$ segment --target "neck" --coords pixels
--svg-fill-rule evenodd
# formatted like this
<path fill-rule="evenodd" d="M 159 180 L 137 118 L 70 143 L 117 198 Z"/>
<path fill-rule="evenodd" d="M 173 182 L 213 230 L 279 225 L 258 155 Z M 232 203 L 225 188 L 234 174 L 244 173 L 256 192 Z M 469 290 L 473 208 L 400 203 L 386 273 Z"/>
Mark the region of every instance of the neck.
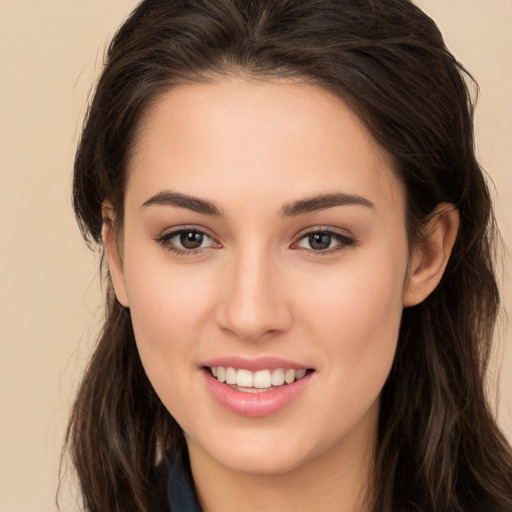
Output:
<path fill-rule="evenodd" d="M 235 471 L 220 464 L 194 443 L 188 440 L 191 467 L 200 504 L 204 512 L 232 512 L 242 510 L 249 512 L 263 512 L 279 510 L 321 510 L 325 512 L 366 512 L 372 509 L 367 499 L 373 464 L 374 434 L 366 440 L 371 442 L 361 443 L 361 440 L 347 439 L 339 446 L 319 455 L 296 468 L 282 473 L 262 474 Z"/>

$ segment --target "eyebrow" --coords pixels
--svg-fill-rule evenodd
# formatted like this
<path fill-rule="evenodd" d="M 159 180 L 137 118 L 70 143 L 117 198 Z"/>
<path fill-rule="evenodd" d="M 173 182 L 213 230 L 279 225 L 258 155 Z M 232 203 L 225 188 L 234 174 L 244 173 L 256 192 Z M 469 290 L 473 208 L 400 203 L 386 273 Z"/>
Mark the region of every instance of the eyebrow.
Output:
<path fill-rule="evenodd" d="M 341 193 L 334 193 L 332 194 L 325 194 L 304 199 L 284 205 L 280 213 L 285 217 L 296 216 L 307 213 L 328 209 L 333 207 L 342 206 L 355 205 L 362 206 L 373 209 L 375 206 L 372 202 L 365 198 L 357 195 Z"/>
<path fill-rule="evenodd" d="M 142 204 L 141 208 L 146 208 L 153 205 L 178 207 L 187 209 L 204 215 L 215 216 L 223 216 L 221 209 L 211 202 L 184 194 L 172 191 L 163 191 L 153 196 Z"/>
<path fill-rule="evenodd" d="M 341 193 L 334 193 L 315 196 L 284 205 L 281 209 L 280 214 L 284 217 L 290 217 L 340 206 L 357 205 L 369 208 L 375 208 L 374 204 L 366 198 L 357 195 Z M 151 197 L 142 204 L 141 208 L 146 208 L 153 205 L 178 207 L 188 209 L 203 215 L 216 216 L 223 216 L 223 212 L 213 202 L 173 191 L 163 191 Z"/>

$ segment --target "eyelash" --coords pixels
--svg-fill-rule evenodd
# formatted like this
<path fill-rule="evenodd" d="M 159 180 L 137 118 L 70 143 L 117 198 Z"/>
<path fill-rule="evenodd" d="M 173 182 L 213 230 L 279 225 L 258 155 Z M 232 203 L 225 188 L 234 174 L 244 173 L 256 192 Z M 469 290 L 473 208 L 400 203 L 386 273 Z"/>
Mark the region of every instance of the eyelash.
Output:
<path fill-rule="evenodd" d="M 214 238 L 204 231 L 200 229 L 194 228 L 183 227 L 157 237 L 153 239 L 167 250 L 179 256 L 201 256 L 208 248 L 212 247 L 216 248 L 220 247 L 220 244 L 214 240 Z M 211 245 L 204 247 L 200 247 L 193 249 L 182 248 L 171 242 L 172 239 L 183 234 L 190 234 L 199 235 L 212 242 Z"/>
<path fill-rule="evenodd" d="M 301 233 L 298 240 L 292 244 L 292 248 L 298 250 L 302 249 L 312 256 L 325 256 L 330 255 L 351 246 L 355 246 L 357 242 L 355 239 L 328 228 L 319 228 Z M 331 241 L 335 241 L 336 245 L 322 250 L 317 250 L 310 248 L 305 248 L 298 247 L 298 243 L 316 235 L 320 235 L 330 237 Z"/>
<path fill-rule="evenodd" d="M 154 238 L 154 240 L 167 250 L 179 256 L 201 256 L 208 248 L 219 248 L 222 246 L 214 238 L 204 231 L 200 229 L 183 227 Z M 301 234 L 298 240 L 291 245 L 292 249 L 297 250 L 301 249 L 314 256 L 322 256 L 332 254 L 341 250 L 347 247 L 356 245 L 357 241 L 352 238 L 330 229 L 315 229 Z M 211 245 L 204 247 L 198 247 L 193 249 L 181 248 L 170 241 L 174 238 L 185 234 L 193 234 L 203 237 L 202 243 L 206 239 L 211 241 Z M 299 247 L 299 243 L 316 235 L 326 236 L 337 242 L 335 246 L 319 250 L 303 247 Z"/>

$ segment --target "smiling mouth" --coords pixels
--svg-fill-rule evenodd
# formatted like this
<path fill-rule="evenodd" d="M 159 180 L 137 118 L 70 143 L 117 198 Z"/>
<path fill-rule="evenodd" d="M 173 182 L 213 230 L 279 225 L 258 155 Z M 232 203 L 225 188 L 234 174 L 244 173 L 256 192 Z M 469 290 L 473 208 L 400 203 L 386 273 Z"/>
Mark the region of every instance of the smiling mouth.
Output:
<path fill-rule="evenodd" d="M 274 390 L 293 383 L 301 379 L 307 374 L 312 372 L 312 369 L 285 369 L 281 368 L 273 369 L 265 369 L 253 372 L 246 369 L 237 369 L 232 367 L 212 366 L 205 369 L 218 381 L 226 384 L 236 390 L 251 393 L 257 393 Z"/>

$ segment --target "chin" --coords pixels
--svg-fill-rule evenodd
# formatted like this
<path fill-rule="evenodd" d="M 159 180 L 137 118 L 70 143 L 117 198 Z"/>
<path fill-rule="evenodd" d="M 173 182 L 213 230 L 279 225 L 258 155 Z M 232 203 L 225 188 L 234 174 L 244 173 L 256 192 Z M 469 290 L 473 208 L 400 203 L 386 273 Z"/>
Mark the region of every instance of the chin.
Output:
<path fill-rule="evenodd" d="M 276 475 L 290 473 L 300 467 L 306 462 L 299 454 L 275 453 L 270 454 L 262 450 L 257 453 L 252 452 L 248 453 L 244 451 L 234 456 L 228 457 L 225 450 L 217 460 L 217 462 L 235 472 L 254 475 Z"/>
<path fill-rule="evenodd" d="M 189 451 L 193 450 L 205 453 L 218 464 L 234 472 L 257 475 L 275 475 L 288 473 L 303 467 L 322 452 L 321 447 L 308 449 L 300 439 L 293 440 L 289 436 L 279 436 L 259 435 L 253 431 L 250 436 L 241 439 L 236 436 L 228 436 L 217 443 L 213 443 L 211 438 L 204 443 L 199 444 L 187 438 L 187 443 L 189 447 Z"/>

